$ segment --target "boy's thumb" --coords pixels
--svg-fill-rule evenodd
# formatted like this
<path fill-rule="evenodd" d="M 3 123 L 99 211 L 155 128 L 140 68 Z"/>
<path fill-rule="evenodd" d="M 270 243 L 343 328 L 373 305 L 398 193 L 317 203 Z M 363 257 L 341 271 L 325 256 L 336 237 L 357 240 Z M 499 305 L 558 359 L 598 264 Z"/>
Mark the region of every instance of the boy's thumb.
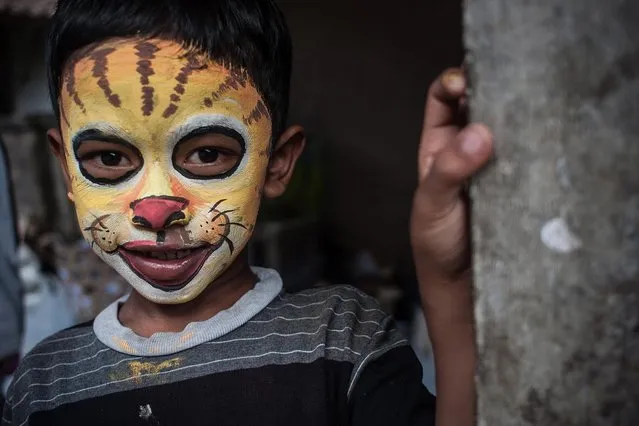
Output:
<path fill-rule="evenodd" d="M 428 199 L 428 210 L 433 214 L 438 216 L 448 211 L 456 204 L 460 189 L 467 180 L 486 164 L 492 153 L 492 135 L 486 126 L 479 124 L 471 124 L 462 130 L 454 141 L 437 153 L 427 175 L 421 183 L 418 191 Z"/>

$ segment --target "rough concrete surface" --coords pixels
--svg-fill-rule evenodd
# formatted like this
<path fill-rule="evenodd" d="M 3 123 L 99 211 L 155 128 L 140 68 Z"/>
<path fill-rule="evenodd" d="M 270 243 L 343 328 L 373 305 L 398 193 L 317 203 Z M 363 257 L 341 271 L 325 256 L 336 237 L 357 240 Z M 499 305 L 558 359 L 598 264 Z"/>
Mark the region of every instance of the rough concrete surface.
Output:
<path fill-rule="evenodd" d="M 535 425 L 554 426 L 639 426 L 639 2 L 635 0 L 466 0 L 465 39 L 470 61 L 472 119 L 491 125 L 496 135 L 497 159 L 472 188 L 477 335 L 480 357 L 478 368 L 478 424 L 489 426 Z"/>

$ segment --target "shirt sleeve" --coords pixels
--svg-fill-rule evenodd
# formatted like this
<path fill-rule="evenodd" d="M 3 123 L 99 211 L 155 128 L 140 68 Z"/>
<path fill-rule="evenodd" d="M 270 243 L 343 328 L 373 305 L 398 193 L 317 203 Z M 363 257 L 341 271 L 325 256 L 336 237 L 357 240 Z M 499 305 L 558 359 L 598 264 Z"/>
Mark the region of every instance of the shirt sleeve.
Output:
<path fill-rule="evenodd" d="M 349 400 L 351 422 L 351 426 L 385 426 L 389 425 L 400 426 L 431 426 L 435 424 L 435 398 L 422 383 L 422 368 L 415 354 L 410 346 L 405 345 L 391 349 L 378 358 L 366 365 L 362 370 L 354 387 Z"/>

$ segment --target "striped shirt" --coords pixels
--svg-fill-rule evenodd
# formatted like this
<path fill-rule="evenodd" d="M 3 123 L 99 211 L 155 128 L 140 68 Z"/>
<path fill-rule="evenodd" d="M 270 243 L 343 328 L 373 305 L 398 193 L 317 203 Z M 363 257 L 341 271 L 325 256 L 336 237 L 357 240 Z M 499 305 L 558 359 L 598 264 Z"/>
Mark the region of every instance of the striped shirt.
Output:
<path fill-rule="evenodd" d="M 376 301 L 353 288 L 344 286 L 309 290 L 293 294 L 283 293 L 281 280 L 276 271 L 254 268 L 260 282 L 232 307 L 203 322 L 189 324 L 181 333 L 158 333 L 148 338 L 138 336 L 117 321 L 118 301 L 98 316 L 94 323 L 77 326 L 54 335 L 40 343 L 22 362 L 11 385 L 2 420 L 2 426 L 45 425 L 318 425 L 434 425 L 434 398 L 421 384 L 421 368 L 413 352 L 395 327 L 393 320 L 382 311 Z"/>

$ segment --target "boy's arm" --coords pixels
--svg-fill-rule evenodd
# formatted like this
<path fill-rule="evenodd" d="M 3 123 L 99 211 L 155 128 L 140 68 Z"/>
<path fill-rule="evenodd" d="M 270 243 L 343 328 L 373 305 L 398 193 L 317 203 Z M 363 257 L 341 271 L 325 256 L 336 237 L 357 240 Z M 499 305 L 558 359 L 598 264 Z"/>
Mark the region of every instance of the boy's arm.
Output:
<path fill-rule="evenodd" d="M 434 82 L 429 91 L 419 153 L 419 182 L 414 198 L 411 223 L 411 239 L 422 300 L 434 352 L 437 381 L 437 426 L 469 426 L 474 424 L 475 406 L 474 375 L 476 353 L 474 339 L 470 241 L 466 200 L 462 191 L 464 183 L 486 163 L 492 154 L 492 135 L 484 125 L 472 124 L 462 128 L 457 124 L 460 117 L 459 105 L 467 84 L 460 69 L 450 69 Z"/>

